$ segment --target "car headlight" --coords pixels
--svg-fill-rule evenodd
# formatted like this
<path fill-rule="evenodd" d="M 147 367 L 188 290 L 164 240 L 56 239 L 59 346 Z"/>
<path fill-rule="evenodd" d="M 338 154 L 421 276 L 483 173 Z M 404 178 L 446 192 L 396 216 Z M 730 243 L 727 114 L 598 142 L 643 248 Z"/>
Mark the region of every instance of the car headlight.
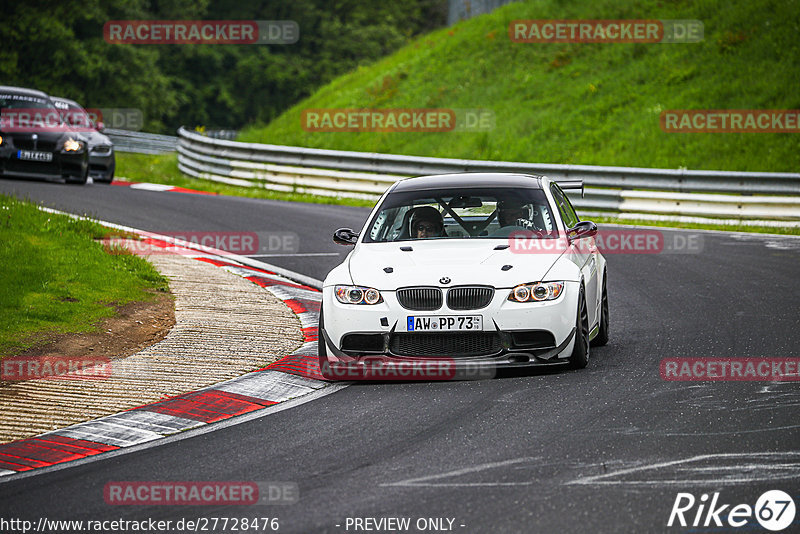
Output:
<path fill-rule="evenodd" d="M 522 284 L 514 287 L 508 297 L 508 300 L 516 302 L 533 302 L 551 300 L 555 300 L 562 294 L 564 286 L 564 282 L 559 281 L 557 282 L 544 282 L 532 284 Z"/>
<path fill-rule="evenodd" d="M 360 304 L 373 305 L 383 302 L 382 296 L 378 290 L 373 288 L 359 286 L 337 285 L 335 288 L 335 294 L 338 301 L 345 304 Z"/>
<path fill-rule="evenodd" d="M 64 143 L 63 150 L 69 152 L 73 152 L 82 150 L 84 145 L 82 141 L 79 141 L 72 138 L 68 138 Z"/>
<path fill-rule="evenodd" d="M 97 154 L 104 154 L 108 153 L 109 154 L 113 152 L 113 148 L 112 146 L 104 145 L 98 145 L 91 148 L 91 152 Z"/>

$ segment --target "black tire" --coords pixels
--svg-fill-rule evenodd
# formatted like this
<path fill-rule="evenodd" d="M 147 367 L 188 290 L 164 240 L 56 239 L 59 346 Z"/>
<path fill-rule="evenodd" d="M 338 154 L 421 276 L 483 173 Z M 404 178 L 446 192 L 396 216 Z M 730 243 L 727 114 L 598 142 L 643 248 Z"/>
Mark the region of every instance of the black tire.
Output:
<path fill-rule="evenodd" d="M 603 346 L 607 344 L 609 340 L 609 311 L 607 289 L 607 272 L 604 272 L 603 276 L 601 302 L 601 314 L 599 328 L 597 336 L 593 339 L 591 344 L 594 346 Z"/>
<path fill-rule="evenodd" d="M 89 168 L 87 163 L 86 168 L 81 177 L 75 178 L 71 178 L 66 181 L 70 184 L 75 184 L 82 185 L 86 184 L 88 179 L 89 173 Z"/>
<path fill-rule="evenodd" d="M 588 312 L 583 284 L 581 283 L 576 316 L 576 328 L 574 348 L 569 358 L 570 366 L 575 369 L 580 369 L 584 368 L 588 365 L 590 348 L 589 335 Z"/>
<path fill-rule="evenodd" d="M 115 162 L 112 162 L 111 167 L 110 165 L 109 170 L 107 178 L 99 182 L 102 183 L 106 184 L 110 184 L 112 183 L 115 171 Z"/>

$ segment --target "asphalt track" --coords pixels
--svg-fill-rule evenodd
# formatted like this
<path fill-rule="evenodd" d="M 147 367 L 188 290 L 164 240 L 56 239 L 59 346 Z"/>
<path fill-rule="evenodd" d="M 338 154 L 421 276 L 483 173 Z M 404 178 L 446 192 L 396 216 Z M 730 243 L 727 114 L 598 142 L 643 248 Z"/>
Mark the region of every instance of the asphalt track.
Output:
<path fill-rule="evenodd" d="M 704 233 L 701 254 L 608 254 L 612 341 L 604 348 L 594 348 L 586 370 L 519 374 L 492 380 L 461 382 L 354 384 L 335 393 L 292 408 L 214 431 L 134 452 L 0 484 L 0 517 L 31 519 L 175 519 L 197 517 L 279 517 L 281 532 L 357 532 L 346 518 L 395 517 L 423 518 L 452 518 L 455 532 L 717 532 L 721 529 L 665 527 L 678 492 L 718 494 L 720 503 L 753 505 L 765 490 L 782 489 L 800 505 L 800 382 L 678 382 L 661 380 L 659 362 L 666 357 L 800 357 L 800 239 Z M 79 187 L 48 183 L 1 180 L 0 190 L 56 208 L 151 231 L 294 231 L 300 236 L 300 253 L 346 253 L 347 249 L 330 243 L 332 231 L 341 226 L 359 227 L 367 213 L 365 209 L 134 190 L 100 185 Z M 128 480 L 169 481 L 204 480 L 290 481 L 299 484 L 300 498 L 297 504 L 248 507 L 109 506 L 102 499 L 106 482 Z M 320 279 L 345 255 L 269 257 L 264 260 Z M 722 531 L 761 531 L 757 524 Z M 800 531 L 799 517 L 787 531 Z M 696 507 L 686 517 L 693 521 Z"/>

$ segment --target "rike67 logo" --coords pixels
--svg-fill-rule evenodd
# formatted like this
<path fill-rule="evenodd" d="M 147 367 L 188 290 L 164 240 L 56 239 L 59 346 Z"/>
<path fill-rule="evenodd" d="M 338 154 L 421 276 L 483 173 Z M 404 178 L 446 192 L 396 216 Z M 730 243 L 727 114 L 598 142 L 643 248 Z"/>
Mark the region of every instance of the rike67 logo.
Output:
<path fill-rule="evenodd" d="M 791 496 L 780 490 L 771 490 L 764 493 L 759 497 L 754 506 L 747 504 L 739 504 L 735 505 L 719 503 L 720 492 L 715 492 L 710 498 L 708 494 L 702 494 L 698 501 L 692 493 L 678 493 L 674 503 L 667 523 L 667 527 L 677 526 L 688 527 L 723 527 L 725 522 L 730 527 L 738 528 L 748 525 L 752 528 L 756 521 L 762 527 L 770 531 L 782 531 L 793 523 L 796 512 L 795 504 Z"/>

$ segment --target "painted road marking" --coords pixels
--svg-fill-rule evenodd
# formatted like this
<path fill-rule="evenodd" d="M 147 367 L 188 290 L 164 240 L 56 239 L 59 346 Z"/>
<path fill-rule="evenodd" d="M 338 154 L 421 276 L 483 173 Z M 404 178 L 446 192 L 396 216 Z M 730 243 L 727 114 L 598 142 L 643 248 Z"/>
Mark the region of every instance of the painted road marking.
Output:
<path fill-rule="evenodd" d="M 525 486 L 533 484 L 533 480 L 517 482 L 476 482 L 456 483 L 432 482 L 436 480 L 481 472 L 492 469 L 525 463 L 530 463 L 538 461 L 542 459 L 541 457 L 523 457 L 519 458 L 497 462 L 492 462 L 455 470 L 444 473 L 409 479 L 397 482 L 380 484 L 380 486 L 386 487 L 393 486 L 418 487 L 432 487 L 436 486 L 449 487 L 475 487 L 498 486 Z"/>
<path fill-rule="evenodd" d="M 682 459 L 638 466 L 602 474 L 582 477 L 566 483 L 572 485 L 638 485 L 642 486 L 683 485 L 742 484 L 762 481 L 793 480 L 800 478 L 800 451 L 784 452 L 726 453 L 700 455 Z"/>

